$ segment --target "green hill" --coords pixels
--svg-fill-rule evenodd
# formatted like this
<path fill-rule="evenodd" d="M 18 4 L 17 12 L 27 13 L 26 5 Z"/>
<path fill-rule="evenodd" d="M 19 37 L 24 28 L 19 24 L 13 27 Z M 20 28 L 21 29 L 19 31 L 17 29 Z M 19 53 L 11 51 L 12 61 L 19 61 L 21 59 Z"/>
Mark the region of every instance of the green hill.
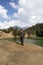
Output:
<path fill-rule="evenodd" d="M 29 28 L 24 31 L 27 32 L 28 35 L 33 34 L 31 35 L 43 36 L 43 23 L 39 23 L 31 27 L 29 27 Z"/>

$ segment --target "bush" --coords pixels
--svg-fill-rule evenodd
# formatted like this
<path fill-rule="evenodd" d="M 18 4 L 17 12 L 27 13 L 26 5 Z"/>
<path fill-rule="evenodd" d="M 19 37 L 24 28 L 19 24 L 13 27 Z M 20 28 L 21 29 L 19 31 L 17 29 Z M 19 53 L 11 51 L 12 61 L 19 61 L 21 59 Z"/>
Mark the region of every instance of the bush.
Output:
<path fill-rule="evenodd" d="M 18 28 L 14 29 L 13 33 L 12 33 L 15 37 L 16 38 L 18 34 L 18 29 L 16 29 Z"/>
<path fill-rule="evenodd" d="M 43 31 L 36 31 L 36 36 L 43 37 Z"/>

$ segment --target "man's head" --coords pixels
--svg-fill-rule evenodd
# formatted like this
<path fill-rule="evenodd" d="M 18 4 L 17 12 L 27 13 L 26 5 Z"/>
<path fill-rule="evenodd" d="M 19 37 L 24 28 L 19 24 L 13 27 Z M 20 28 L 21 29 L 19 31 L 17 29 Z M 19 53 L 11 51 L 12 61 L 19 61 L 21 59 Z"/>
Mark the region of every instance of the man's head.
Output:
<path fill-rule="evenodd" d="M 23 29 L 21 29 L 21 32 L 23 32 Z"/>

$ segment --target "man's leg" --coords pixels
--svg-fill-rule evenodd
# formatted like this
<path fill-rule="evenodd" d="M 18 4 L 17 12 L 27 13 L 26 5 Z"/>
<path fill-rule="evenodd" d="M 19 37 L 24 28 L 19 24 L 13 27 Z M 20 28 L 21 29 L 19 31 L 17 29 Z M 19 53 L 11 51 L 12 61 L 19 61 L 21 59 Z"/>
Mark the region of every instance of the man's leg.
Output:
<path fill-rule="evenodd" d="M 21 45 L 24 46 L 24 41 L 25 40 L 21 39 Z"/>

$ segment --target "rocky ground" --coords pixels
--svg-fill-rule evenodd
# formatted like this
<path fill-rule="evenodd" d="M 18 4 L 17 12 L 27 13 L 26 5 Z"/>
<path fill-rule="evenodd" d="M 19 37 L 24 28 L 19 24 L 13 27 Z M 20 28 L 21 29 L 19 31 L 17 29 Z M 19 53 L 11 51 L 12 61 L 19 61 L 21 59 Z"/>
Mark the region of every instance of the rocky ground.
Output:
<path fill-rule="evenodd" d="M 25 42 L 24 46 L 22 46 L 19 44 L 11 41 L 5 40 L 0 40 L 0 65 L 43 65 L 43 48 L 40 47 L 32 44 L 26 44 Z"/>

